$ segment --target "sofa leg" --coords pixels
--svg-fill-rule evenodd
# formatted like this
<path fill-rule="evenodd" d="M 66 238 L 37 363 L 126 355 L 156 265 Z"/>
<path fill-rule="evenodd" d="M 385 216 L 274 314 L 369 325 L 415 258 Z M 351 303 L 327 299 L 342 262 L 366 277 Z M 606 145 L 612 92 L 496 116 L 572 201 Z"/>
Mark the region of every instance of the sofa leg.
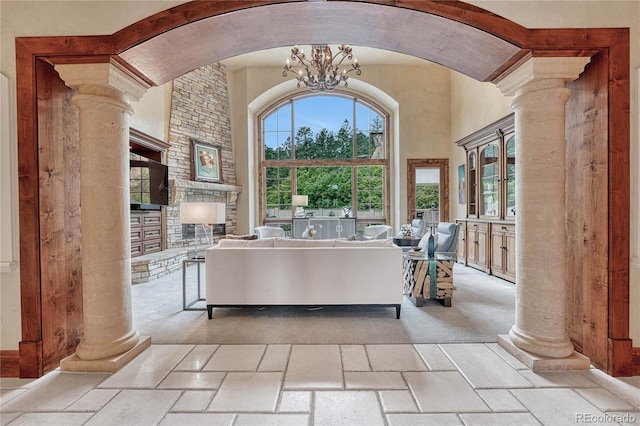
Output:
<path fill-rule="evenodd" d="M 402 305 L 397 305 L 395 306 L 396 310 L 396 319 L 399 319 L 400 318 L 401 306 Z"/>
<path fill-rule="evenodd" d="M 210 320 L 212 319 L 212 315 L 213 307 L 212 305 L 207 305 L 208 319 Z"/>

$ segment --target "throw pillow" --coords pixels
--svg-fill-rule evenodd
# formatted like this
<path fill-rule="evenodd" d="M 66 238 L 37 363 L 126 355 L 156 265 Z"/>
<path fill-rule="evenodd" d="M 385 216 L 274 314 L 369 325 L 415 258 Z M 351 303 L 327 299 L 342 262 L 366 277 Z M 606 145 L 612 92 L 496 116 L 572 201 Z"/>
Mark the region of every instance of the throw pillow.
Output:
<path fill-rule="evenodd" d="M 426 232 L 422 238 L 421 239 L 418 245 L 424 250 L 427 251 L 428 249 L 428 240 L 430 235 L 432 235 L 431 232 Z M 438 240 L 438 234 L 433 234 L 434 238 L 434 246 L 437 244 Z"/>

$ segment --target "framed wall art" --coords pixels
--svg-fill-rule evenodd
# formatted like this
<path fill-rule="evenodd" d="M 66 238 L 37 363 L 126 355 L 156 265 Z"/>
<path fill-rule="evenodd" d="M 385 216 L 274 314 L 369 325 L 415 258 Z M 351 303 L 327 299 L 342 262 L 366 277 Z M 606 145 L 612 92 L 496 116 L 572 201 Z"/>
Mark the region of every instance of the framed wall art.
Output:
<path fill-rule="evenodd" d="M 199 140 L 192 139 L 192 153 L 193 175 L 193 180 L 200 181 L 221 183 L 222 181 L 220 158 L 220 148 L 214 145 L 198 141 Z"/>

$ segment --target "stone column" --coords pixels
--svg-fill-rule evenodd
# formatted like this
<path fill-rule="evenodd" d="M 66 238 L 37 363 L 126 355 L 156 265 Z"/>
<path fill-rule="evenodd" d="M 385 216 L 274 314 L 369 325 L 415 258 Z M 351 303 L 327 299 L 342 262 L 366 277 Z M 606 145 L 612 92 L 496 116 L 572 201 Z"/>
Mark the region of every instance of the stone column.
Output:
<path fill-rule="evenodd" d="M 581 57 L 555 58 L 536 57 L 530 59 L 497 84 L 505 95 L 514 96 L 511 106 L 515 112 L 516 156 L 516 223 L 517 247 L 516 270 L 516 319 L 508 337 L 500 336 L 499 343 L 530 367 L 539 370 L 548 369 L 589 368 L 588 360 L 575 352 L 566 332 L 565 306 L 566 302 L 565 262 L 566 256 L 565 198 L 565 105 L 571 94 L 564 84 L 577 78 L 590 59 Z M 566 358 L 573 358 L 569 364 Z M 565 359 L 561 363 L 554 360 Z"/>
<path fill-rule="evenodd" d="M 61 365 L 64 370 L 85 371 L 114 371 L 149 345 L 149 338 L 142 339 L 132 325 L 130 245 L 129 156 L 129 118 L 132 112 L 130 101 L 140 99 L 148 88 L 112 63 L 59 65 L 55 67 L 65 84 L 77 91 L 72 100 L 79 110 L 80 163 L 81 185 L 81 233 L 84 336 L 77 347 L 75 355 L 62 361 Z"/>

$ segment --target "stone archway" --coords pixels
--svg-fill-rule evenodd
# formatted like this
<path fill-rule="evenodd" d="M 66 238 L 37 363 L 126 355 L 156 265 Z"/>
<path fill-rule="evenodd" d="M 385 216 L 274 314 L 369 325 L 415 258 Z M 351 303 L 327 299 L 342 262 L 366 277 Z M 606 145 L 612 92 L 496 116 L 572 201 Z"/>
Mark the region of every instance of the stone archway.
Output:
<path fill-rule="evenodd" d="M 23 340 L 20 345 L 21 375 L 29 378 L 43 373 L 43 331 L 45 322 L 57 320 L 40 315 L 33 318 L 32 300 L 41 308 L 43 304 L 41 289 L 49 277 L 42 275 L 39 231 L 46 219 L 40 213 L 40 202 L 49 189 L 38 184 L 37 160 L 42 147 L 53 142 L 38 136 L 37 127 L 48 123 L 49 118 L 35 114 L 38 75 L 35 64 L 103 64 L 126 75 L 128 80 L 143 85 L 161 84 L 193 68 L 241 53 L 285 44 L 339 41 L 399 51 L 440 63 L 482 81 L 500 82 L 530 56 L 563 57 L 591 56 L 606 50 L 609 55 L 599 71 L 608 73 L 607 80 L 619 83 L 607 87 L 610 102 L 616 109 L 606 111 L 609 122 L 616 121 L 616 127 L 610 126 L 593 137 L 608 145 L 608 171 L 609 191 L 607 215 L 608 240 L 597 256 L 606 257 L 608 273 L 607 287 L 608 307 L 617 304 L 618 309 L 608 311 L 610 321 L 603 334 L 609 354 L 598 362 L 611 374 L 627 374 L 632 371 L 631 342 L 628 337 L 629 246 L 628 241 L 629 178 L 627 157 L 629 148 L 629 94 L 628 37 L 623 30 L 563 30 L 561 35 L 552 38 L 554 30 L 528 30 L 504 19 L 464 3 L 431 2 L 409 3 L 398 6 L 396 1 L 332 2 L 288 2 L 247 0 L 234 2 L 191 2 L 155 15 L 109 36 L 86 38 L 81 37 L 49 38 L 22 38 L 17 41 L 18 100 L 19 106 L 19 140 L 21 273 Z M 264 33 L 255 30 L 256 23 L 269 26 Z M 402 29 L 389 26 L 389 22 L 406 22 Z M 327 31 L 327 22 L 335 23 L 335 32 Z M 332 34 L 340 40 L 326 40 L 326 34 Z M 584 31 L 590 31 L 590 37 L 584 37 Z M 262 34 L 258 39 L 250 34 Z"/>

